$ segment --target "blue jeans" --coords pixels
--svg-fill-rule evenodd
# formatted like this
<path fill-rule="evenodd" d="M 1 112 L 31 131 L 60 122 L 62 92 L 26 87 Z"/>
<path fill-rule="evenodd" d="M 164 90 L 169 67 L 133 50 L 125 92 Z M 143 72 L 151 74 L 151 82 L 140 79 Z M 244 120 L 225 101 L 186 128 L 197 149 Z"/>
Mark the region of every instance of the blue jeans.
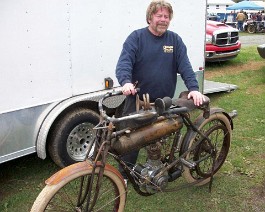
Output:
<path fill-rule="evenodd" d="M 129 96 L 127 96 L 125 100 L 125 103 L 122 115 L 123 116 L 127 115 L 136 111 L 136 97 L 131 95 Z M 131 152 L 123 156 L 122 155 L 122 159 L 131 169 L 135 165 L 138 156 L 139 150 L 135 150 Z M 119 124 L 121 125 L 120 128 L 123 129 L 127 127 L 129 127 L 133 125 L 134 124 L 129 121 L 128 120 L 123 123 Z M 119 170 L 124 178 L 126 179 L 127 177 L 125 173 L 125 172 L 121 166 L 119 166 Z"/>
<path fill-rule="evenodd" d="M 238 29 L 241 31 L 243 31 L 243 21 L 239 21 L 237 22 L 238 24 Z"/>

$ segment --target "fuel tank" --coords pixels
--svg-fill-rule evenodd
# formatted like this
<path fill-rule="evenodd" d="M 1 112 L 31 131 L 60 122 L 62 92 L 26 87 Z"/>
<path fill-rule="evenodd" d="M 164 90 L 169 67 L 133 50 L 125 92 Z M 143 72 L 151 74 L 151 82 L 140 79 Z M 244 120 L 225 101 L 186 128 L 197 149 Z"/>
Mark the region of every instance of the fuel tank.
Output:
<path fill-rule="evenodd" d="M 175 118 L 158 121 L 152 124 L 138 129 L 120 137 L 116 140 L 113 140 L 111 146 L 119 155 L 123 155 L 133 150 L 137 150 L 152 143 L 153 142 L 157 139 L 158 139 L 175 132 L 183 126 L 183 122 L 182 118 L 178 117 L 175 117 Z"/>

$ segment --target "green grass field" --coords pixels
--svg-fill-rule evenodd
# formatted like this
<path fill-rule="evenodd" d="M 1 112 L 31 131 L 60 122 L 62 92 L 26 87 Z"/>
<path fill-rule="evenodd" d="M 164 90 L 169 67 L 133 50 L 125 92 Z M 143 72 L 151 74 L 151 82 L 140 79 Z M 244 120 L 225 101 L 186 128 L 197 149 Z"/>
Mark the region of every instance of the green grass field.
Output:
<path fill-rule="evenodd" d="M 149 197 L 143 197 L 138 195 L 129 184 L 127 200 L 126 211 L 165 211 L 169 212 L 180 211 L 217 211 L 265 211 L 265 104 L 265 60 L 259 57 L 255 47 L 242 48 L 242 50 L 238 57 L 230 61 L 224 63 L 206 64 L 206 78 L 212 80 L 234 84 L 238 86 L 238 89 L 230 93 L 220 93 L 209 95 L 212 106 L 224 108 L 227 111 L 238 110 L 238 116 L 234 121 L 234 129 L 231 147 L 226 162 L 214 178 L 212 192 L 210 193 L 207 185 L 201 187 L 189 186 L 175 192 L 165 193 L 159 193 Z M 8 162 L 0 165 L 0 211 L 7 211 L 14 212 L 29 211 L 36 197 L 43 187 L 45 180 L 58 169 L 49 159 L 43 160 L 39 159 L 36 155 L 32 155 Z M 186 183 L 182 177 L 172 183 L 178 186 Z"/>

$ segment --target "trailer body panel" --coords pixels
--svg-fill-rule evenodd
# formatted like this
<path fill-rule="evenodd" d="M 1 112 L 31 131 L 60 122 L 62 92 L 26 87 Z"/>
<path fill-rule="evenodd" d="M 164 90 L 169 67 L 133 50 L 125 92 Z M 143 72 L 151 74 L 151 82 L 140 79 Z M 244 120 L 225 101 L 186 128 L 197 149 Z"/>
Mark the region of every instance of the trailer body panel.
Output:
<path fill-rule="evenodd" d="M 119 87 L 115 74 L 116 64 L 126 37 L 135 29 L 147 27 L 146 19 L 146 9 L 151 0 L 136 0 L 132 1 L 108 0 L 97 1 L 92 3 L 86 0 L 63 0 L 59 1 L 49 0 L 44 1 L 36 0 L 1 0 L 0 5 L 0 24 L 1 28 L 0 39 L 0 65 L 1 69 L 0 88 L 0 163 L 35 152 L 42 158 L 46 157 L 46 141 L 49 131 L 56 120 L 64 111 L 76 104 L 84 102 L 88 104 L 97 102 L 101 95 L 106 92 L 104 79 L 108 77 L 113 79 L 115 88 Z M 168 29 L 179 33 L 187 47 L 190 60 L 200 85 L 200 91 L 203 92 L 203 77 L 205 38 L 205 24 L 206 4 L 204 0 L 193 1 L 193 0 L 180 1 L 170 0 L 174 10 L 174 16 Z M 187 88 L 179 76 L 175 96 Z M 119 100 L 109 106 L 114 108 L 123 100 Z M 190 14 L 196 14 L 196 20 L 191 16 L 186 14 L 188 10 Z"/>

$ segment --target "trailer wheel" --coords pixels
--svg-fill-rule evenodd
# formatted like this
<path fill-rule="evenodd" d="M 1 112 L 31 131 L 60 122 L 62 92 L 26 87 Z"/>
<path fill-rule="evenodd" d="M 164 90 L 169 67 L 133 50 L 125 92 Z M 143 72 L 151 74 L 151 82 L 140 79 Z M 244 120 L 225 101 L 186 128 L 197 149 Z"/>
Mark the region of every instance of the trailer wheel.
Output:
<path fill-rule="evenodd" d="M 64 167 L 79 161 L 83 161 L 88 151 L 92 152 L 94 148 L 94 140 L 95 132 L 92 128 L 99 123 L 99 115 L 95 112 L 91 110 L 84 108 L 77 108 L 74 110 L 66 113 L 66 115 L 61 118 L 56 122 L 54 127 L 50 135 L 48 145 L 48 150 L 51 157 L 54 162 L 61 167 Z"/>

